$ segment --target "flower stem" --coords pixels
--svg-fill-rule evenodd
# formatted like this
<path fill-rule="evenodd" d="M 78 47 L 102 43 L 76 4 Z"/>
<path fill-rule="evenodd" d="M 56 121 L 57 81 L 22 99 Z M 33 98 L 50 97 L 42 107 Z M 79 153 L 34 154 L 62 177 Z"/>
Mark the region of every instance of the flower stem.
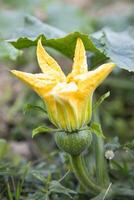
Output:
<path fill-rule="evenodd" d="M 75 175 L 79 181 L 80 183 L 83 187 L 84 188 L 87 190 L 90 190 L 90 193 L 92 190 L 92 193 L 97 194 L 101 192 L 101 188 L 94 183 L 89 177 L 89 174 L 87 174 L 87 170 L 85 164 L 84 164 L 82 155 L 78 155 L 76 156 L 70 155 L 70 159 L 71 165 L 75 174 Z"/>

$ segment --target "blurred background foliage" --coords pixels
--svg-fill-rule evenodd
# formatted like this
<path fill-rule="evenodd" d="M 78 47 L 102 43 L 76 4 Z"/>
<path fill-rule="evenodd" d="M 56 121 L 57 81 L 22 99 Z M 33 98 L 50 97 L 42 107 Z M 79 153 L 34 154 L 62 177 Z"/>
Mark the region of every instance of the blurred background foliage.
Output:
<path fill-rule="evenodd" d="M 49 173 L 47 170 L 48 166 L 49 166 L 50 174 L 56 179 L 60 179 L 60 170 L 64 173 L 68 170 L 65 166 L 64 169 L 60 169 L 60 164 L 67 162 L 62 153 L 60 154 L 60 158 L 55 157 L 55 155 L 59 154 L 51 134 L 42 134 L 33 139 L 31 137 L 33 129 L 40 125 L 46 124 L 51 125 L 46 115 L 39 111 L 32 109 L 25 110 L 25 108 L 28 103 L 33 105 L 45 107 L 39 97 L 12 76 L 8 70 L 17 68 L 16 69 L 29 72 L 38 72 L 38 66 L 35 54 L 35 47 L 26 48 L 20 51 L 16 49 L 11 45 L 3 40 L 9 33 L 13 33 L 17 26 L 20 29 L 23 24 L 22 16 L 25 14 L 29 14 L 34 16 L 46 23 L 59 29 L 64 32 L 69 33 L 75 31 L 80 31 L 88 34 L 96 32 L 103 28 L 108 27 L 116 31 L 123 31 L 128 30 L 133 36 L 134 18 L 134 0 L 57 0 L 25 0 L 21 1 L 15 0 L 1 0 L 0 3 L 0 137 L 5 139 L 8 141 L 8 145 L 3 149 L 4 142 L 1 146 L 0 156 L 0 160 L 4 154 L 5 159 L 9 159 L 13 166 L 17 166 L 17 171 L 22 177 L 25 172 L 26 161 L 31 161 L 32 163 L 31 169 L 26 180 L 25 187 L 25 194 L 31 193 L 27 200 L 36 199 L 33 193 L 34 189 L 37 189 L 37 184 L 41 185 L 41 191 L 43 186 L 45 180 L 40 180 L 40 174 L 37 174 L 36 168 L 40 168 L 39 173 L 47 173 L 43 176 L 48 177 Z M 118 69 L 113 72 L 101 86 L 96 90 L 96 98 L 98 98 L 107 91 L 111 91 L 111 94 L 100 107 L 100 117 L 103 130 L 107 140 L 110 141 L 114 136 L 118 136 L 121 144 L 131 141 L 134 137 L 134 75 L 124 70 Z M 8 160 L 6 164 L 1 160 L 0 175 L 0 181 L 3 181 L 3 173 L 8 180 L 4 179 L 7 189 L 0 188 L 1 197 L 8 189 L 8 194 L 10 197 L 10 190 L 12 191 L 13 180 L 12 179 L 13 174 L 12 166 L 8 172 L 9 166 Z M 67 74 L 71 68 L 72 61 L 53 49 L 47 48 L 47 49 L 58 61 Z M 67 177 L 65 182 L 67 187 L 73 188 L 75 184 L 69 182 L 70 177 Z M 31 183 L 33 175 L 35 178 L 30 191 L 26 190 L 26 185 Z M 63 199 L 62 194 L 59 198 L 55 193 L 53 199 Z M 68 191 L 67 195 L 67 199 L 70 198 L 69 194 L 73 194 L 73 191 Z M 75 199 L 83 198 L 85 200 L 86 196 L 77 197 L 76 195 Z M 20 171 L 19 165 L 24 167 L 24 171 Z M 37 192 L 40 194 L 35 194 L 38 198 L 43 192 Z M 48 192 L 44 192 L 46 195 L 45 199 L 50 199 L 47 196 Z M 41 160 L 42 162 L 42 166 L 38 166 Z M 19 185 L 18 188 L 20 188 L 19 180 L 17 180 Z M 13 23 L 9 25 L 9 20 Z M 41 172 L 44 167 L 45 172 Z M 59 191 L 62 189 L 58 186 Z M 24 115 L 24 110 L 26 111 Z"/>

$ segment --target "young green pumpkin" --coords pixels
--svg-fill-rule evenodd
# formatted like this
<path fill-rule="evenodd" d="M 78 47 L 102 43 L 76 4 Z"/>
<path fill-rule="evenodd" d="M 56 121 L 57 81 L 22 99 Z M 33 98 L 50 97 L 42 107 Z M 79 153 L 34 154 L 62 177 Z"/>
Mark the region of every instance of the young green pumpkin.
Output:
<path fill-rule="evenodd" d="M 82 131 L 77 131 L 79 130 L 87 125 L 91 118 L 92 112 L 92 99 L 94 91 L 115 67 L 115 63 L 109 63 L 102 65 L 96 69 L 92 71 L 88 71 L 86 56 L 86 52 L 82 41 L 79 37 L 76 42 L 76 46 L 75 50 L 74 61 L 72 68 L 72 72 L 65 76 L 62 70 L 56 61 L 46 52 L 41 43 L 41 39 L 39 39 L 37 46 L 37 57 L 39 65 L 43 73 L 35 74 L 27 73 L 19 71 L 14 70 L 10 71 L 17 77 L 27 84 L 42 98 L 46 105 L 50 121 L 58 128 L 62 129 L 64 132 L 56 133 L 55 137 L 57 145 L 66 152 L 74 155 L 79 154 L 86 148 L 90 145 L 91 141 L 91 134 L 88 130 Z"/>
<path fill-rule="evenodd" d="M 65 151 L 65 152 L 70 154 L 71 155 L 79 155 L 87 148 L 88 148 L 91 143 L 92 139 L 92 135 L 90 131 L 85 129 L 86 130 L 80 130 L 74 133 L 70 134 L 66 132 L 57 132 L 55 135 L 55 140 L 57 145 L 60 149 Z"/>

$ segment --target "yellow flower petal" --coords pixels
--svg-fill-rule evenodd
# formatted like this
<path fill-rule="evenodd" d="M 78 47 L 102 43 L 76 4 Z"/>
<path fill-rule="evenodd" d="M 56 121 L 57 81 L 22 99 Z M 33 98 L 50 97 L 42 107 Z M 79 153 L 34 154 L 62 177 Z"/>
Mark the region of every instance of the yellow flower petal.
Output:
<path fill-rule="evenodd" d="M 48 79 L 48 76 L 44 74 L 35 74 L 27 73 L 15 70 L 12 70 L 11 73 L 15 75 L 18 78 L 27 84 L 33 89 L 42 97 L 44 97 L 48 91 L 49 92 L 58 82 L 57 80 L 51 77 L 51 79 Z"/>
<path fill-rule="evenodd" d="M 37 57 L 39 65 L 43 73 L 47 73 L 49 71 L 53 71 L 53 73 L 58 73 L 61 79 L 61 80 L 65 80 L 65 76 L 57 62 L 46 52 L 41 43 L 41 38 L 40 38 L 37 45 Z"/>
<path fill-rule="evenodd" d="M 73 77 L 79 74 L 86 73 L 88 70 L 86 55 L 86 53 L 84 45 L 81 39 L 79 38 L 78 37 L 76 44 L 74 59 L 73 67 L 72 68 L 72 72 L 68 75 L 67 79 L 69 80 L 73 79 Z"/>
<path fill-rule="evenodd" d="M 58 114 L 57 110 L 56 103 L 53 97 L 49 95 L 46 95 L 44 99 L 44 100 L 47 110 L 50 121 L 57 127 L 59 128 L 60 127 L 58 123 Z"/>
<path fill-rule="evenodd" d="M 72 72 L 76 72 L 77 74 L 82 73 L 83 73 L 87 72 L 88 68 L 87 69 L 87 64 L 86 53 L 84 45 L 81 39 L 79 37 L 77 40 L 75 51 L 74 59 L 73 70 Z"/>
<path fill-rule="evenodd" d="M 89 94 L 95 90 L 101 83 L 110 73 L 116 65 L 113 63 L 107 63 L 102 65 L 96 69 L 92 71 L 90 71 L 87 73 L 80 75 L 79 75 L 75 77 L 75 81 L 76 81 L 81 92 L 82 91 L 84 92 L 82 93 Z"/>

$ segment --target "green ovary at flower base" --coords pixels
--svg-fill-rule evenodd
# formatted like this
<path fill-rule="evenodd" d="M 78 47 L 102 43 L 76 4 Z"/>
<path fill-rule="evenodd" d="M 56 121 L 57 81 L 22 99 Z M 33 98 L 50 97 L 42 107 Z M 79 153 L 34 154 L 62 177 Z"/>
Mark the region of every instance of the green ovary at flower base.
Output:
<path fill-rule="evenodd" d="M 55 140 L 58 147 L 62 150 L 63 150 L 71 155 L 79 155 L 87 148 L 88 148 L 91 143 L 92 139 L 92 135 L 90 131 L 88 130 L 80 130 L 74 133 L 70 134 L 69 134 L 65 132 L 57 132 L 55 135 Z"/>
<path fill-rule="evenodd" d="M 44 101 L 46 105 L 49 117 L 51 121 L 56 127 L 69 132 L 73 131 L 78 130 L 87 125 L 91 118 L 92 112 L 92 100 L 93 92 L 108 75 L 112 71 L 115 66 L 115 63 L 108 63 L 101 66 L 95 70 L 91 71 L 88 71 L 85 48 L 82 41 L 79 37 L 77 40 L 72 71 L 66 78 L 60 67 L 54 59 L 46 52 L 41 43 L 41 38 L 38 42 L 37 49 L 37 57 L 39 65 L 43 73 L 35 74 L 31 74 L 14 70 L 10 71 L 20 79 L 29 85 Z"/>

